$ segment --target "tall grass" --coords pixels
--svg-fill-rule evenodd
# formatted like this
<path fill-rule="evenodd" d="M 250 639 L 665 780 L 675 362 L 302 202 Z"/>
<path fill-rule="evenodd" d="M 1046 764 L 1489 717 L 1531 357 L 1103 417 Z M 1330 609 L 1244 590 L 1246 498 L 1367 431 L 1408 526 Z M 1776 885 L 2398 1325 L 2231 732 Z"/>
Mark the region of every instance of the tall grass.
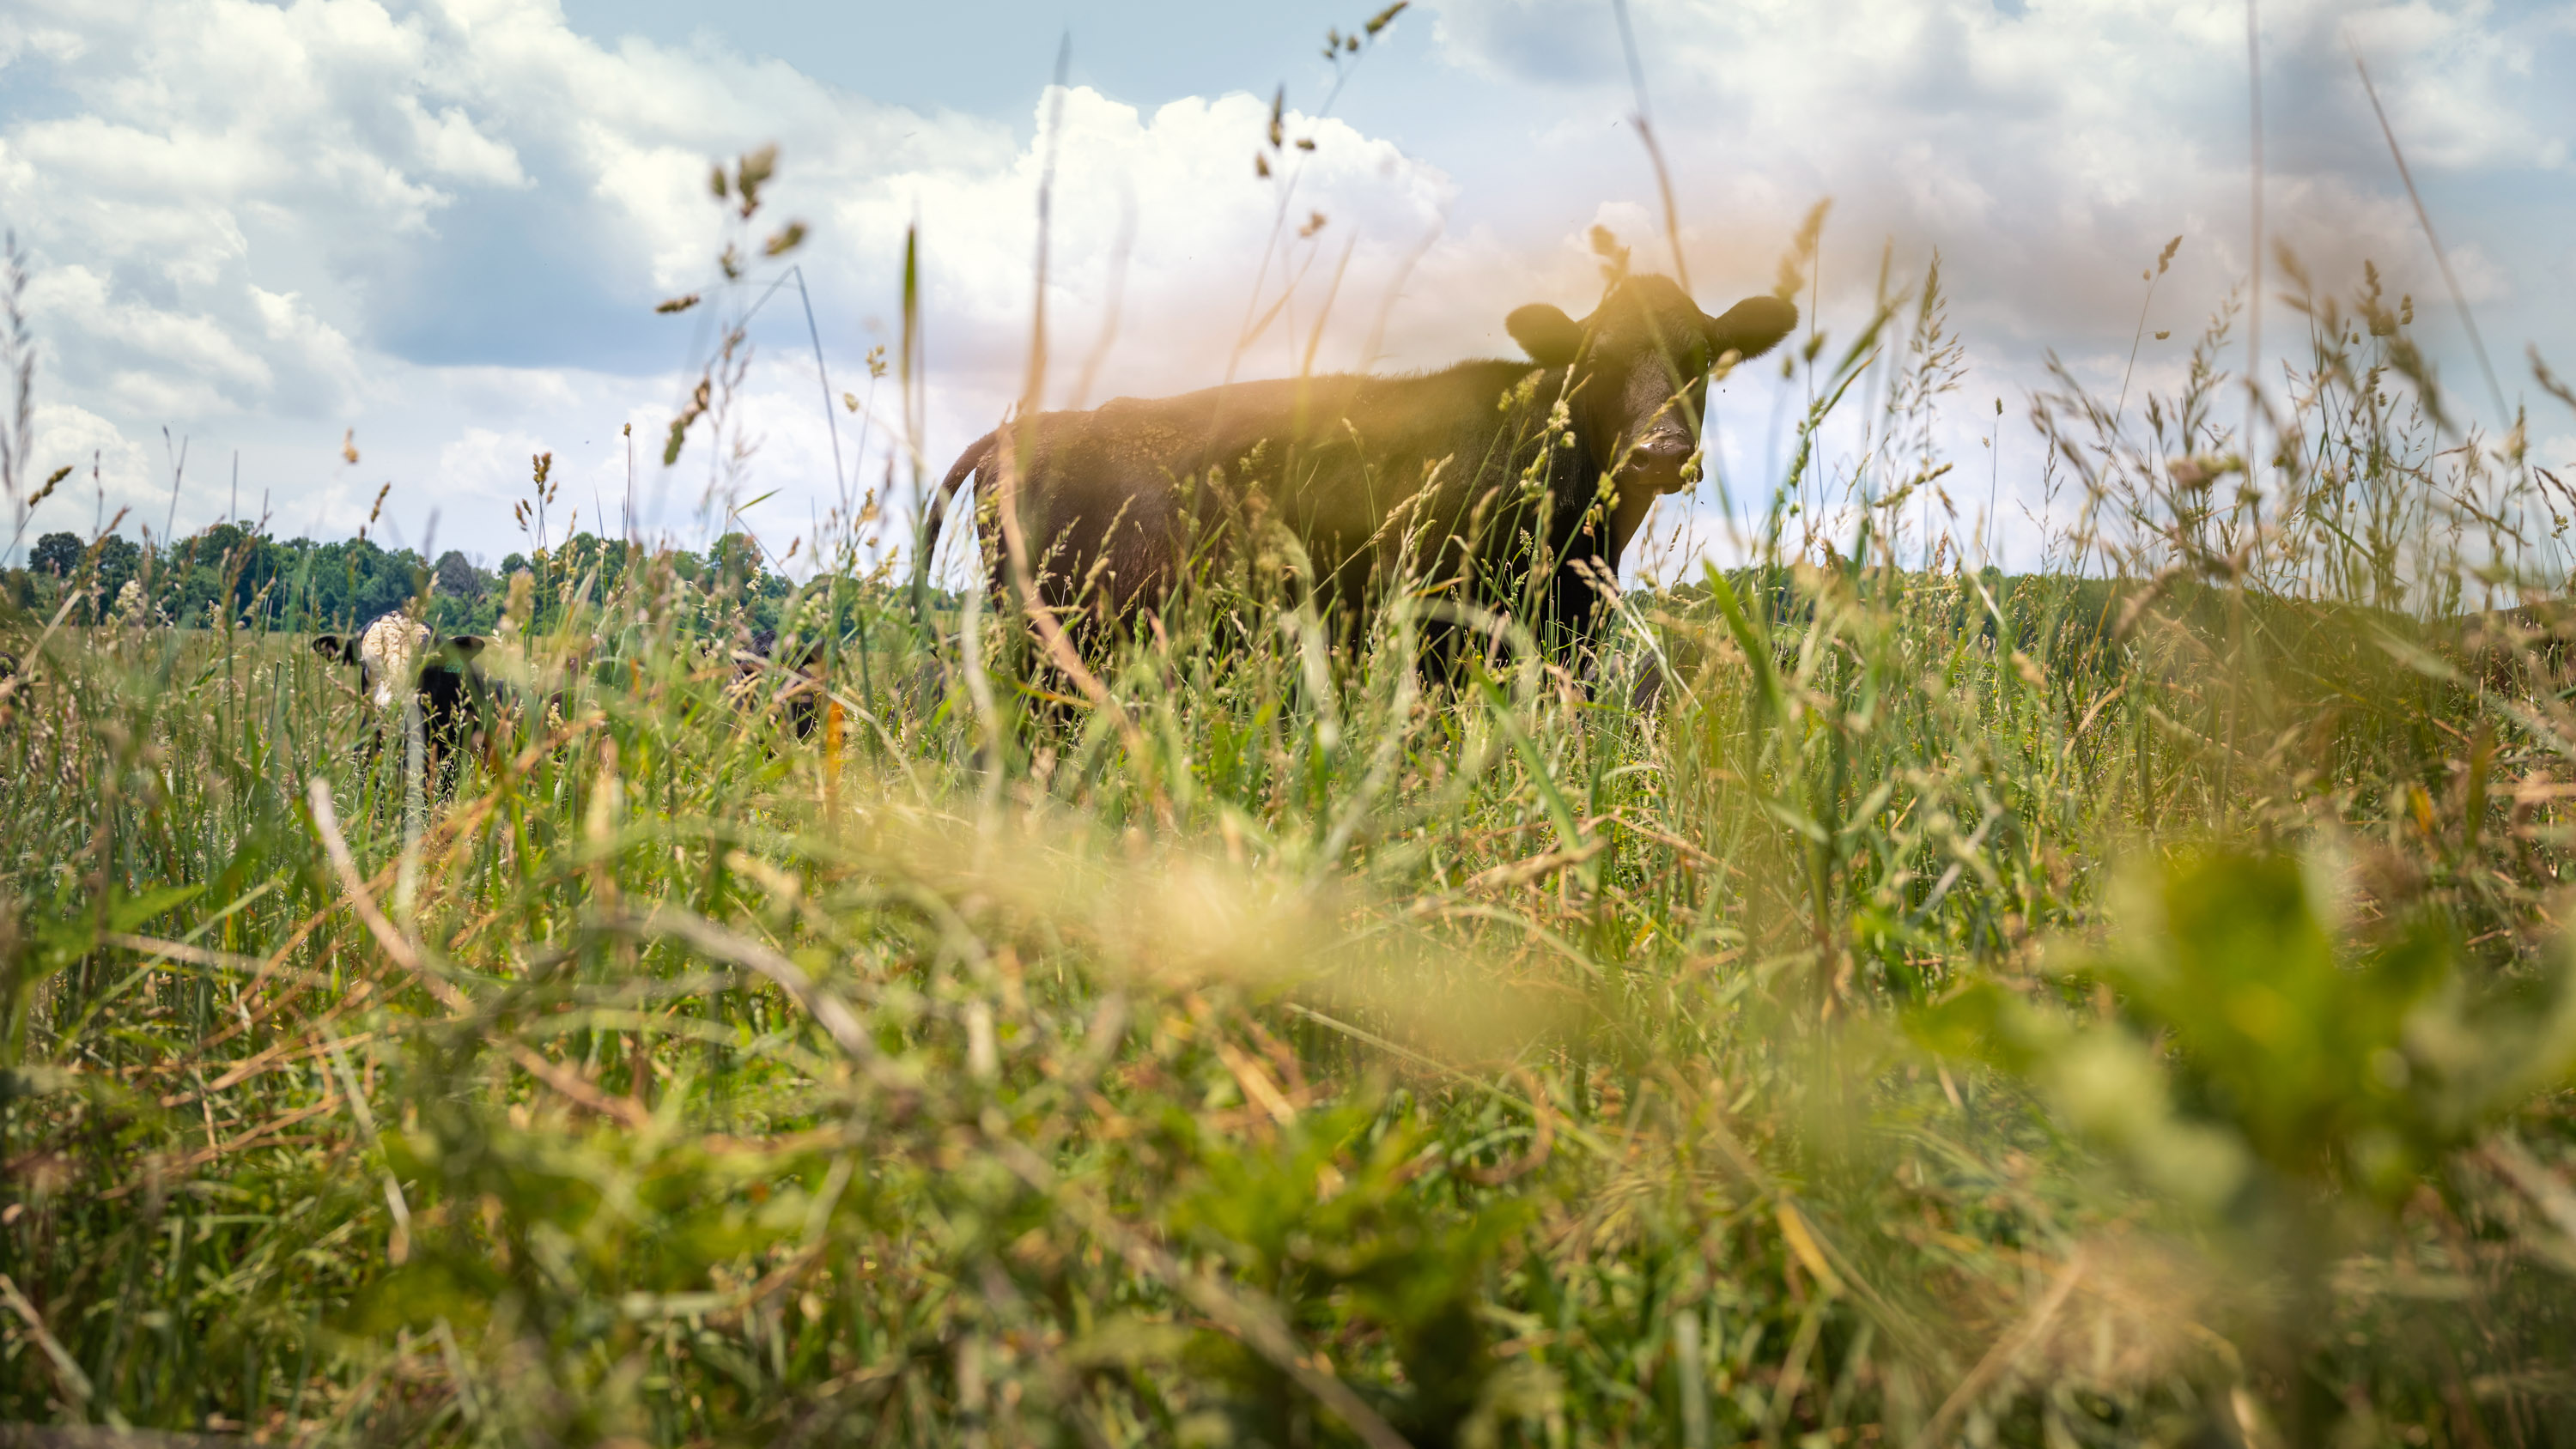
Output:
<path fill-rule="evenodd" d="M 616 574 L 517 586 L 489 664 L 513 700 L 451 794 L 425 788 L 294 635 L 21 619 L 2 691 L 0 1419 L 239 1432 L 265 1443 L 1915 1443 L 2567 1443 L 2576 1222 L 2559 897 L 2575 731 L 2548 607 L 2565 568 L 2540 470 L 2445 413 L 2399 306 L 2301 292 L 2313 356 L 2264 406 L 2277 448 L 2248 460 L 2221 419 L 2224 308 L 2180 393 L 2107 408 L 2069 377 L 2034 410 L 2062 495 L 2042 573 L 1965 572 L 1958 521 L 1936 519 L 1932 418 L 1950 359 L 1930 278 L 1785 385 L 1814 399 L 1747 566 L 1620 598 L 1606 658 L 1586 674 L 1522 649 L 1452 683 L 1417 671 L 1419 612 L 1398 605 L 1346 649 L 1276 555 L 1198 581 L 1070 695 L 979 596 L 922 633 L 871 495 L 814 545 L 836 564 L 781 611 L 788 632 L 829 645 L 823 727 L 800 741 L 718 651 L 728 607 L 641 549 Z M 1817 439 L 1884 344 L 1900 359 L 1865 468 L 1832 468 Z"/>

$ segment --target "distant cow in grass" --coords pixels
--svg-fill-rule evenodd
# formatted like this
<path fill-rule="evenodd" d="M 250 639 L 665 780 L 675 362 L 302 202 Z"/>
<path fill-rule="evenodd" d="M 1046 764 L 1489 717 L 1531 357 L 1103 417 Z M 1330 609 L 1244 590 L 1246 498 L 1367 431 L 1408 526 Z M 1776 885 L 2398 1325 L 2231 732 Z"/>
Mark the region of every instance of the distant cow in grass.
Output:
<path fill-rule="evenodd" d="M 418 701 L 425 749 L 441 762 L 441 779 L 452 778 L 455 759 L 474 743 L 489 701 L 485 684 L 472 663 L 489 642 L 477 635 L 454 635 L 442 639 L 422 623 L 399 611 L 381 615 L 351 635 L 324 634 L 314 637 L 311 648 L 325 660 L 359 668 L 361 702 L 369 717 L 360 748 L 369 760 L 382 750 L 387 725 L 400 730 L 408 701 Z"/>
<path fill-rule="evenodd" d="M 734 678 L 725 693 L 740 703 L 766 703 L 777 707 L 800 740 L 810 736 L 820 715 L 825 688 L 820 673 L 825 651 L 823 642 L 789 639 L 790 655 L 783 657 L 779 651 L 780 635 L 773 629 L 760 629 L 750 634 L 747 646 L 734 651 Z"/>
<path fill-rule="evenodd" d="M 1053 615 L 1109 624 L 1159 606 L 1186 573 L 1240 549 L 1269 519 L 1305 552 L 1317 597 L 1351 638 L 1394 592 L 1463 604 L 1528 623 L 1548 650 L 1587 662 L 1608 585 L 1657 496 L 1689 488 L 1709 373 L 1769 350 L 1796 325 L 1796 308 L 1770 296 L 1750 298 L 1711 318 L 1669 278 L 1626 277 L 1580 322 L 1548 304 L 1521 307 L 1505 320 L 1529 361 L 1472 361 L 1409 378 L 1338 375 L 1237 384 L 1158 400 L 1120 398 L 1091 411 L 1045 413 L 998 429 L 970 445 L 945 478 L 924 525 L 931 546 L 953 492 L 973 477 L 978 516 L 1001 522 L 985 549 L 996 606 L 1011 598 L 1014 549 L 1038 603 Z M 1435 621 L 1426 631 L 1436 648 L 1455 623 Z"/>

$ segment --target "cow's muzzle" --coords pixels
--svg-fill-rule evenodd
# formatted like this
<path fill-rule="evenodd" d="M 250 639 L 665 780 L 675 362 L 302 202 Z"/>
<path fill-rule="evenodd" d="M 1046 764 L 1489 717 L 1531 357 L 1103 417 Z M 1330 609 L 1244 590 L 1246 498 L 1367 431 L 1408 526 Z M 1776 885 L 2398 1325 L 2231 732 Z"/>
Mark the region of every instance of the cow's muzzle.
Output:
<path fill-rule="evenodd" d="M 1689 465 L 1695 453 L 1693 441 L 1682 431 L 1658 429 L 1649 433 L 1630 450 L 1620 476 L 1623 483 L 1640 484 L 1657 493 L 1673 493 L 1686 490 L 1694 479 Z"/>

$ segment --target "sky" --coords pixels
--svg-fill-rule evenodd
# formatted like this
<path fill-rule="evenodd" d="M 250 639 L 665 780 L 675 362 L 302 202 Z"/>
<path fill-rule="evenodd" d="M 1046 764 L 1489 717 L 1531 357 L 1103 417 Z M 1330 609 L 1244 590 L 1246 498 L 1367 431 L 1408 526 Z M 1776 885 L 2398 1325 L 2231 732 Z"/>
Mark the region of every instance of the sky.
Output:
<path fill-rule="evenodd" d="M 2090 387 L 2116 391 L 2137 344 L 2135 389 L 2178 386 L 2198 329 L 2251 270 L 2251 178 L 2246 5 L 2092 0 L 1632 0 L 1634 75 L 1608 0 L 1419 0 L 1358 52 L 1323 58 L 1326 30 L 1357 31 L 1373 5 L 979 0 L 930 5 L 814 0 L 12 0 L 0 10 L 0 217 L 24 255 L 23 312 L 36 349 L 31 471 L 78 466 L 26 531 L 186 533 L 226 517 L 265 519 L 272 532 L 501 555 L 532 546 L 531 458 L 553 454 L 546 534 L 605 527 L 688 544 L 740 525 L 782 557 L 836 504 L 894 477 L 889 506 L 907 507 L 915 459 L 935 475 L 1023 391 L 1037 295 L 1038 195 L 1051 163 L 1045 399 L 1062 407 L 1314 367 L 1408 369 L 1512 352 L 1501 319 L 1531 300 L 1586 312 L 1601 283 L 1586 233 L 1607 225 L 1649 270 L 1673 269 L 1653 172 L 1634 123 L 1640 92 L 1671 171 L 1682 261 L 1707 311 L 1769 289 L 1802 218 L 1831 199 L 1811 311 L 1830 339 L 1849 336 L 1887 273 L 1912 287 L 1936 253 L 1962 360 L 1936 443 L 1991 480 L 1996 521 L 1967 520 L 2009 565 L 2028 565 L 2046 508 L 2027 406 L 2052 354 Z M 2265 223 L 2323 286 L 2348 290 L 2367 258 L 2416 302 L 2422 337 L 2467 412 L 2495 413 L 2353 64 L 2366 62 L 2511 404 L 2529 398 L 2537 461 L 2576 464 L 2576 421 L 2529 383 L 2529 346 L 2576 367 L 2576 6 L 2261 0 Z M 1781 467 L 1779 372 L 1755 367 L 1730 378 L 1712 409 L 1712 450 L 1738 496 L 1764 496 Z M 787 276 L 748 323 L 737 383 L 669 470 L 660 443 L 709 362 L 712 324 Z M 898 340 L 904 239 L 918 228 L 925 363 L 917 438 L 867 355 Z M 774 143 L 778 171 L 748 223 L 709 194 L 710 165 Z M 791 219 L 807 227 L 792 278 L 760 245 Z M 1295 147 L 1256 175 L 1274 92 Z M 1664 507 L 1669 526 L 1707 524 L 1708 494 Z M 2150 297 L 2140 274 L 2174 235 L 2184 243 Z M 2264 304 L 2275 355 L 2296 339 L 2286 307 Z M 752 260 L 729 289 L 715 260 L 729 242 Z M 670 316 L 655 305 L 694 292 L 711 300 Z"/>

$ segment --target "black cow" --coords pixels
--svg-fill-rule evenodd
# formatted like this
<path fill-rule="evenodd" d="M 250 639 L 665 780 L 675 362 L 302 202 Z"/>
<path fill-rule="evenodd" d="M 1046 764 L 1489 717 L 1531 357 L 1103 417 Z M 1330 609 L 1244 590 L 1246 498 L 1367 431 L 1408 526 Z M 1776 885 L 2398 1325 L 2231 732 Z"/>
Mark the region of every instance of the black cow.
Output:
<path fill-rule="evenodd" d="M 740 703 L 764 701 L 778 707 L 800 741 L 810 736 L 818 720 L 825 690 L 820 671 L 826 649 L 822 641 L 803 641 L 801 649 L 791 637 L 792 658 L 782 658 L 778 653 L 779 634 L 771 628 L 751 632 L 748 648 L 737 648 L 733 657 L 735 676 L 726 693 Z"/>
<path fill-rule="evenodd" d="M 1038 601 L 1062 617 L 1082 610 L 1094 626 L 1158 606 L 1189 569 L 1230 554 L 1263 516 L 1285 529 L 1310 559 L 1318 596 L 1349 639 L 1395 588 L 1519 617 L 1556 653 L 1588 654 L 1607 581 L 1658 495 L 1689 488 L 1708 373 L 1769 350 L 1796 325 L 1796 308 L 1773 297 L 1754 297 L 1710 318 L 1669 278 L 1623 278 L 1582 322 L 1545 303 L 1518 308 L 1505 324 L 1530 361 L 1470 361 L 1427 375 L 1389 378 L 1347 374 L 1240 384 L 1160 400 L 1116 399 L 1093 411 L 1046 413 L 996 430 L 967 447 L 945 479 L 925 521 L 925 559 L 954 490 L 972 476 L 980 516 L 1016 524 L 1016 546 Z M 1009 552 L 986 541 L 996 606 L 1011 597 Z"/>
<path fill-rule="evenodd" d="M 388 721 L 400 728 L 399 715 L 407 698 L 416 695 L 420 706 L 425 748 L 441 760 L 442 779 L 452 777 L 456 757 L 472 744 L 485 712 L 487 690 L 472 662 L 488 644 L 480 635 L 457 635 L 441 640 L 425 625 L 398 610 L 379 616 L 352 635 L 322 634 L 313 638 L 312 649 L 325 660 L 358 666 L 362 704 L 369 714 L 368 730 L 359 747 L 370 760 L 381 750 Z"/>

